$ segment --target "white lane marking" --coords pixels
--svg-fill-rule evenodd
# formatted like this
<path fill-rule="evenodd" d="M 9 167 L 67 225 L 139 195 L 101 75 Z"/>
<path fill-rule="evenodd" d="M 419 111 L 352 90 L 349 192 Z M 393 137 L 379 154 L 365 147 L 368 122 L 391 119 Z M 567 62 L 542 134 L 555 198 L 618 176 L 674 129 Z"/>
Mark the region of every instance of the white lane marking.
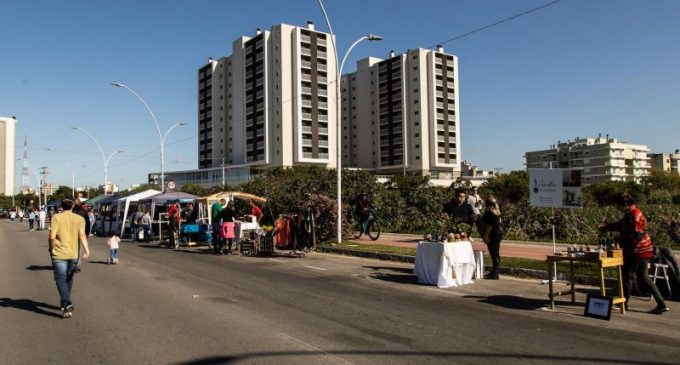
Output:
<path fill-rule="evenodd" d="M 325 268 L 318 267 L 309 265 L 305 265 L 305 267 L 312 269 L 318 270 L 321 271 L 327 271 L 327 269 Z"/>
<path fill-rule="evenodd" d="M 277 336 L 292 343 L 294 343 L 308 350 L 316 352 L 328 359 L 331 362 L 324 362 L 327 363 L 333 363 L 349 365 L 355 365 L 355 364 L 332 354 L 330 354 L 323 350 L 311 344 L 296 338 L 285 333 L 280 332 L 275 334 Z"/>
<path fill-rule="evenodd" d="M 286 262 L 285 260 L 270 258 L 269 259 L 269 260 L 275 262 L 282 263 Z"/>

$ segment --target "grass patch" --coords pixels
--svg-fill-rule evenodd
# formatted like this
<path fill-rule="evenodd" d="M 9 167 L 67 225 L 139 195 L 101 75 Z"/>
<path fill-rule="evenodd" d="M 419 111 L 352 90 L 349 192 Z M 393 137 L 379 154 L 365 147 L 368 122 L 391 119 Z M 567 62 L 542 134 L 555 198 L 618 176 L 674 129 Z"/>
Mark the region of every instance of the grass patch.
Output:
<path fill-rule="evenodd" d="M 416 256 L 416 248 L 406 247 L 398 247 L 374 244 L 360 244 L 358 245 L 354 242 L 348 241 L 344 241 L 340 244 L 334 244 L 334 242 L 325 242 L 320 246 L 332 247 L 356 251 L 382 253 L 409 256 Z M 546 271 L 549 269 L 545 260 L 538 260 L 510 257 L 501 257 L 501 266 Z M 575 263 L 574 268 L 574 274 L 577 276 L 585 276 L 598 277 L 599 273 L 596 265 L 589 263 Z M 559 273 L 569 273 L 569 264 L 566 262 L 557 262 L 557 269 Z M 612 278 L 616 277 L 616 270 L 613 268 L 605 268 L 605 277 Z M 491 265 L 491 256 L 485 255 L 484 261 L 487 267 Z"/>

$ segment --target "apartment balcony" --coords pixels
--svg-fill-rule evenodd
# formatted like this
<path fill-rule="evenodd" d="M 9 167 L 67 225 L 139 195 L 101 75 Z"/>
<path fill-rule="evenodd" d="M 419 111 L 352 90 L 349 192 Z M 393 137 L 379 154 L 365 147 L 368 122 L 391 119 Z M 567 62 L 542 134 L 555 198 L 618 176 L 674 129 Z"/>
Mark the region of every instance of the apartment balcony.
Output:
<path fill-rule="evenodd" d="M 311 74 L 302 73 L 301 75 L 301 79 L 304 81 L 311 81 Z"/>
<path fill-rule="evenodd" d="M 301 47 L 301 53 L 302 55 L 311 56 L 311 51 L 310 49 L 305 47 Z"/>
<path fill-rule="evenodd" d="M 323 76 L 318 76 L 317 80 L 318 80 L 319 83 L 326 83 L 328 82 L 328 78 Z"/>
<path fill-rule="evenodd" d="M 322 46 L 326 46 L 327 44 L 326 39 L 323 39 L 319 37 L 317 37 L 317 44 Z"/>
<path fill-rule="evenodd" d="M 327 65 L 323 63 L 317 63 L 317 69 L 320 71 L 327 71 Z"/>
<path fill-rule="evenodd" d="M 309 61 L 304 61 L 304 60 L 301 62 L 301 66 L 304 68 L 312 70 L 311 69 L 311 65 L 313 64 Z"/>
<path fill-rule="evenodd" d="M 318 102 L 318 107 L 324 109 L 328 109 L 328 102 Z"/>
<path fill-rule="evenodd" d="M 326 52 L 318 51 L 317 54 L 317 58 L 321 58 L 325 59 L 327 58 L 327 54 Z"/>
<path fill-rule="evenodd" d="M 300 36 L 301 42 L 302 42 L 310 44 L 311 42 L 311 37 L 307 35 L 301 34 L 301 38 Z"/>
<path fill-rule="evenodd" d="M 318 91 L 318 95 L 321 96 L 327 96 L 327 90 L 324 88 L 319 88 L 317 89 Z M 311 90 L 310 88 L 310 92 L 311 94 Z"/>
<path fill-rule="evenodd" d="M 302 113 L 301 117 L 302 117 L 303 120 L 311 120 L 312 118 L 312 114 L 310 113 Z"/>
<path fill-rule="evenodd" d="M 312 101 L 308 99 L 302 99 L 302 105 L 306 107 L 311 107 L 312 105 Z"/>
<path fill-rule="evenodd" d="M 264 97 L 264 90 L 261 90 L 256 92 L 255 99 L 259 99 Z"/>

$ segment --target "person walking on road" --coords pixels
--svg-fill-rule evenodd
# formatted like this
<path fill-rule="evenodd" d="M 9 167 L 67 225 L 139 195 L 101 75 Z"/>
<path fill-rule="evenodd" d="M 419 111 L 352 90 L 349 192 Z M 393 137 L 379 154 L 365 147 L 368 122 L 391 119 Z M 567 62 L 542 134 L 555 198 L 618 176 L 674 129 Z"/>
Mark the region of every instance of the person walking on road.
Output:
<path fill-rule="evenodd" d="M 650 278 L 648 272 L 648 266 L 654 250 L 648 230 L 647 221 L 640 209 L 636 206 L 633 198 L 627 193 L 623 193 L 614 200 L 615 206 L 624 216 L 618 222 L 602 223 L 599 227 L 599 231 L 615 231 L 620 232 L 620 243 L 622 247 L 624 264 L 623 265 L 624 295 L 628 304 L 631 289 L 635 281 L 635 276 L 650 290 L 658 306 L 649 313 L 660 314 L 669 310 L 657 287 Z"/>
<path fill-rule="evenodd" d="M 45 230 L 46 216 L 47 216 L 44 205 L 40 210 L 38 214 L 39 224 L 38 229 L 42 231 L 43 230 Z"/>
<path fill-rule="evenodd" d="M 12 223 L 14 223 L 15 218 L 16 220 L 17 215 L 16 211 L 12 210 L 11 212 L 10 210 L 10 216 L 9 214 L 11 222 Z"/>
<path fill-rule="evenodd" d="M 28 217 L 29 225 L 29 231 L 33 232 L 34 230 L 34 225 L 36 217 L 35 211 L 34 211 L 33 208 L 29 209 Z"/>
<path fill-rule="evenodd" d="M 74 204 L 73 200 L 67 199 L 62 201 L 61 206 L 64 212 L 53 217 L 51 223 L 51 228 L 48 241 L 54 277 L 60 298 L 60 306 L 63 318 L 71 318 L 74 309 L 74 305 L 71 301 L 71 293 L 73 286 L 74 276 L 79 256 L 79 239 L 83 249 L 82 258 L 86 260 L 89 256 L 89 250 L 87 236 L 85 233 L 85 220 L 80 216 L 73 213 L 72 211 Z"/>
<path fill-rule="evenodd" d="M 175 201 L 169 206 L 167 211 L 168 215 L 170 232 L 169 235 L 169 244 L 170 248 L 174 248 L 178 247 L 177 236 L 180 226 L 180 206 L 179 201 Z"/>
<path fill-rule="evenodd" d="M 500 243 L 502 239 L 502 233 L 501 222 L 502 224 L 501 213 L 496 198 L 492 196 L 488 196 L 485 201 L 486 209 L 482 218 L 481 218 L 483 229 L 482 237 L 488 248 L 492 261 L 492 268 L 491 272 L 485 275 L 484 278 L 495 280 L 499 279 L 500 259 Z"/>

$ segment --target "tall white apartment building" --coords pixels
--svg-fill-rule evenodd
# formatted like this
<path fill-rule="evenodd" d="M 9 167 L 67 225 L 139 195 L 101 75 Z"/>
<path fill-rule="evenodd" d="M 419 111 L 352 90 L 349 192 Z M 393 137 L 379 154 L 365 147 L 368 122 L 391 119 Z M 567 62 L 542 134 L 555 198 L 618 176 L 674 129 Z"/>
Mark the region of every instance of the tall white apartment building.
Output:
<path fill-rule="evenodd" d="M 356 72 L 342 76 L 342 136 L 343 166 L 372 169 L 378 174 L 393 175 L 397 174 L 428 175 L 432 178 L 449 181 L 459 176 L 461 163 L 458 81 L 458 57 L 444 53 L 442 46 L 434 51 L 420 48 L 398 55 L 391 52 L 389 58 L 384 60 L 371 57 L 358 61 Z"/>
<path fill-rule="evenodd" d="M 243 36 L 233 42 L 232 55 L 215 60 L 211 60 L 198 70 L 199 140 L 199 169 L 212 168 L 224 165 L 261 169 L 302 164 L 315 164 L 334 169 L 336 158 L 335 147 L 336 123 L 335 110 L 331 107 L 335 98 L 336 67 L 332 42 L 329 34 L 315 30 L 311 21 L 305 28 L 281 24 L 264 31 L 258 29 L 252 37 Z M 211 170 L 213 174 L 218 174 L 219 170 Z"/>
<path fill-rule="evenodd" d="M 2 177 L 0 180 L 0 193 L 1 193 L 7 196 L 13 195 L 15 190 L 15 146 L 16 124 L 16 118 L 12 117 L 0 117 L 0 173 Z"/>
<path fill-rule="evenodd" d="M 573 141 L 560 142 L 549 149 L 537 151 L 526 152 L 525 156 L 527 168 L 574 167 L 583 169 L 582 176 L 582 185 L 588 185 L 599 182 L 612 181 L 631 181 L 640 182 L 644 176 L 648 176 L 651 166 L 648 154 L 649 150 L 646 145 L 627 143 L 608 137 L 604 138 L 600 136 L 596 138 L 577 138 Z"/>
<path fill-rule="evenodd" d="M 651 153 L 649 154 L 651 165 L 652 170 L 658 170 L 660 171 L 671 172 L 676 175 L 680 175 L 680 150 L 676 149 L 674 153 Z"/>

